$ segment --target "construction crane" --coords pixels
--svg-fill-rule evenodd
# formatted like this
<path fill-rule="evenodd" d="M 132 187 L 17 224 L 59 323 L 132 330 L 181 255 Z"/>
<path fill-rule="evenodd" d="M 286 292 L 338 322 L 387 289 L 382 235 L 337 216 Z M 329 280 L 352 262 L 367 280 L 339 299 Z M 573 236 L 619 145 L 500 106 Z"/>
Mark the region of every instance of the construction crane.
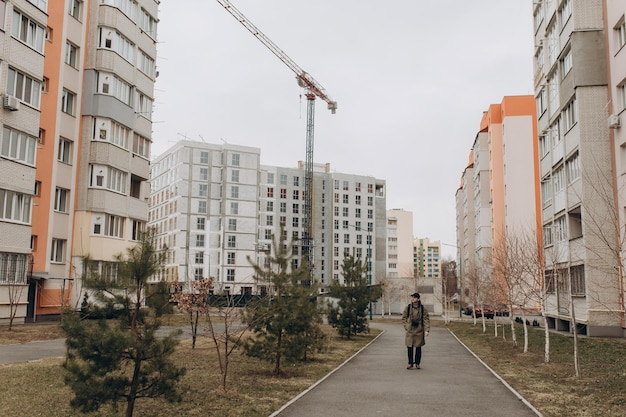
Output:
<path fill-rule="evenodd" d="M 252 23 L 228 0 L 217 0 L 227 11 L 295 73 L 298 85 L 305 90 L 305 95 L 307 102 L 306 160 L 305 165 L 305 194 L 303 228 L 304 232 L 302 242 L 302 257 L 306 260 L 311 271 L 314 264 L 313 251 L 313 229 L 312 225 L 313 189 L 313 162 L 315 98 L 319 97 L 326 102 L 331 113 L 335 114 L 337 107 L 337 102 L 332 100 L 326 93 L 325 89 L 309 74 L 301 68 L 273 42 Z"/>

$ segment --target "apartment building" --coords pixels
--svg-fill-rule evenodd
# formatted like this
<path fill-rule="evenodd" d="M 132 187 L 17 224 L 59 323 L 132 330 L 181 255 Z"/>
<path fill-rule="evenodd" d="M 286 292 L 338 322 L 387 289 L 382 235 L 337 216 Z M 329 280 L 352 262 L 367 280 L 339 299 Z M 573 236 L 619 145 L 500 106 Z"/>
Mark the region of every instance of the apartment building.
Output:
<path fill-rule="evenodd" d="M 0 113 L 2 132 L 0 139 L 0 322 L 7 322 L 12 313 L 15 318 L 14 323 L 24 322 L 26 315 L 33 315 L 29 303 L 35 296 L 34 288 L 29 290 L 28 279 L 33 263 L 31 253 L 33 220 L 35 216 L 32 211 L 34 196 L 37 192 L 35 182 L 40 132 L 41 93 L 44 70 L 44 53 L 47 46 L 47 5 L 45 1 L 16 1 L 0 2 L 0 52 L 0 91 L 2 98 Z"/>
<path fill-rule="evenodd" d="M 469 161 L 461 177 L 461 187 L 456 191 L 457 244 L 459 255 L 458 270 L 463 301 L 497 303 L 518 299 L 517 294 L 503 294 L 492 289 L 508 287 L 504 280 L 510 278 L 498 273 L 497 262 L 503 262 L 502 251 L 512 241 L 536 241 L 537 231 L 541 229 L 540 224 L 538 173 L 536 150 L 535 100 L 533 96 L 505 96 L 500 104 L 492 104 L 483 114 L 480 125 L 469 155 Z M 529 278 L 529 288 L 533 283 L 533 278 Z"/>
<path fill-rule="evenodd" d="M 392 209 L 387 211 L 387 277 L 389 278 L 422 276 L 416 274 L 414 267 L 414 263 L 413 242 L 414 238 L 413 233 L 413 213 L 402 209 Z"/>
<path fill-rule="evenodd" d="M 614 187 L 613 156 L 617 149 L 610 140 L 619 140 L 619 136 L 610 134 L 610 126 L 617 128 L 615 117 L 619 117 L 619 99 L 609 100 L 611 92 L 618 94 L 621 79 L 609 88 L 609 67 L 619 62 L 620 23 L 623 19 L 624 5 L 620 2 L 606 2 L 610 15 L 604 13 L 603 1 L 553 0 L 535 3 L 534 14 L 536 51 L 534 61 L 539 139 L 539 147 L 546 297 L 545 308 L 550 327 L 571 332 L 575 324 L 578 332 L 593 336 L 623 336 L 623 279 L 620 272 L 621 252 L 616 252 L 613 242 L 618 242 L 619 229 L 616 225 L 617 206 L 613 195 L 624 194 Z M 621 72 L 616 67 L 615 76 Z"/>
<path fill-rule="evenodd" d="M 626 130 L 624 126 L 626 122 L 626 20 L 626 6 L 623 1 L 613 0 L 608 0 L 604 2 L 605 7 L 606 51 L 608 59 L 609 79 L 608 96 L 609 96 L 608 107 L 609 118 L 608 120 L 610 140 L 612 144 L 613 158 L 615 166 L 616 206 L 616 216 L 620 231 L 616 241 L 616 250 L 610 251 L 614 254 L 620 255 L 626 241 L 626 209 L 626 162 Z M 622 311 L 626 310 L 626 284 L 623 269 L 624 262 L 623 256 L 615 262 L 621 272 L 618 278 L 618 298 Z M 621 320 L 622 329 L 626 328 L 626 321 L 622 315 Z"/>
<path fill-rule="evenodd" d="M 263 294 L 267 289 L 266 284 L 255 276 L 251 262 L 263 266 L 272 252 L 274 239 L 283 231 L 286 241 L 292 244 L 292 267 L 299 267 L 302 261 L 305 171 L 303 162 L 292 168 L 260 165 L 260 149 L 229 144 L 218 145 L 188 141 L 181 141 L 153 161 L 149 222 L 157 231 L 158 242 L 169 247 L 167 265 L 156 279 L 176 282 L 182 287 L 202 277 L 214 277 L 216 292 L 235 294 Z M 331 172 L 329 164 L 315 164 L 314 169 L 312 222 L 313 226 L 312 261 L 312 276 L 324 292 L 333 280 L 342 280 L 341 263 L 345 254 L 352 254 L 365 260 L 370 253 L 370 276 L 373 283 L 384 276 L 385 256 L 385 182 L 371 177 Z"/>
<path fill-rule="evenodd" d="M 427 238 L 416 238 L 413 243 L 414 272 L 415 276 L 433 280 L 441 279 L 441 243 L 438 241 L 432 241 Z"/>
<path fill-rule="evenodd" d="M 456 247 L 457 251 L 456 264 L 456 272 L 458 279 L 460 301 L 464 303 L 466 298 L 469 294 L 468 285 L 465 279 L 466 276 L 465 271 L 471 271 L 475 269 L 475 232 L 476 228 L 475 224 L 476 218 L 474 208 L 474 153 L 470 150 L 468 163 L 461 176 L 460 185 L 455 194 L 456 210 Z"/>

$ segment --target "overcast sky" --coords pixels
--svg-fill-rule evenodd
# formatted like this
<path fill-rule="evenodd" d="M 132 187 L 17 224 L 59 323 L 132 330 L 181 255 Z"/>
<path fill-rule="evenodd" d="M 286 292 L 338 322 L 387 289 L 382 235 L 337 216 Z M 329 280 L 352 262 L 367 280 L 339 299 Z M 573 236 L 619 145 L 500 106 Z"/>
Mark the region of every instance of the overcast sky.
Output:
<path fill-rule="evenodd" d="M 532 94 L 532 1 L 519 0 L 231 0 L 244 15 L 304 70 L 313 76 L 339 106 L 333 116 L 321 99 L 316 100 L 314 162 L 331 164 L 332 171 L 371 176 L 387 181 L 387 209 L 400 208 L 413 212 L 414 236 L 456 244 L 455 195 L 484 111 L 505 96 Z M 293 72 L 214 0 L 161 0 L 157 65 L 160 74 L 156 82 L 152 155 L 157 156 L 182 139 L 260 147 L 262 165 L 293 167 L 306 157 L 306 100 Z M 444 255 L 455 256 L 455 247 L 443 246 Z"/>

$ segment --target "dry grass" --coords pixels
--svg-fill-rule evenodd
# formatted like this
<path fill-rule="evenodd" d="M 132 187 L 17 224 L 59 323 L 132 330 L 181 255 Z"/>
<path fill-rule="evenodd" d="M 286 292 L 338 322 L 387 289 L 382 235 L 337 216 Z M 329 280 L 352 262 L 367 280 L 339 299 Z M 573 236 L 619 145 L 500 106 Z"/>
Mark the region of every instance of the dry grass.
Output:
<path fill-rule="evenodd" d="M 507 341 L 503 339 L 501 329 L 498 338 L 494 337 L 493 320 L 488 320 L 489 325 L 486 333 L 482 333 L 482 327 L 480 323 L 475 326 L 469 322 L 453 322 L 447 326 L 466 345 L 547 417 L 554 416 L 569 416 L 573 417 L 592 416 L 625 416 L 626 410 L 626 342 L 621 339 L 579 338 L 580 360 L 582 378 L 576 379 L 573 358 L 573 338 L 567 335 L 550 333 L 550 364 L 544 364 L 544 334 L 543 329 L 529 327 L 529 351 L 523 354 L 523 340 L 522 325 L 516 322 L 516 333 L 519 345 L 516 349 L 513 345 L 509 325 L 506 326 Z"/>
<path fill-rule="evenodd" d="M 58 323 L 54 322 L 55 323 L 31 324 L 25 324 L 13 325 L 10 331 L 8 325 L 4 325 L 0 326 L 0 345 L 12 344 L 17 343 L 22 343 L 39 340 L 48 340 L 61 338 L 65 337 L 60 330 Z"/>
<path fill-rule="evenodd" d="M 334 332 L 329 331 L 329 350 L 315 355 L 309 362 L 285 367 L 284 374 L 279 377 L 272 375 L 273 365 L 249 358 L 236 351 L 232 356 L 226 391 L 221 390 L 219 368 L 212 342 L 206 337 L 200 337 L 195 349 L 191 349 L 191 340 L 182 340 L 175 354 L 175 360 L 179 366 L 184 366 L 188 371 L 180 383 L 183 393 L 183 402 L 170 405 L 160 400 L 142 399 L 136 403 L 136 416 L 156 417 L 176 415 L 183 416 L 198 416 L 217 415 L 225 417 L 252 417 L 269 415 L 335 368 L 374 338 L 378 331 L 373 330 L 371 334 L 359 336 L 349 341 L 334 336 Z M 0 416 L 24 415 L 54 417 L 76 417 L 85 415 L 70 409 L 69 403 L 72 393 L 63 383 L 62 359 L 50 359 L 37 362 L 0 366 L 0 380 L 4 381 L 4 393 L 0 398 Z M 114 415 L 110 409 L 87 415 L 100 417 Z M 178 325 L 177 319 L 173 319 L 164 325 Z"/>

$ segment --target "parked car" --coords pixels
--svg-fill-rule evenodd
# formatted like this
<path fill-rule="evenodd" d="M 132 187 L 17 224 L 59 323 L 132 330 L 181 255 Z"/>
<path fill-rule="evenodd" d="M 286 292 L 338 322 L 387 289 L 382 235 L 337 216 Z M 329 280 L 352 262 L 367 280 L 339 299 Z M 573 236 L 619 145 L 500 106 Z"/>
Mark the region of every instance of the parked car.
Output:
<path fill-rule="evenodd" d="M 483 305 L 481 309 L 481 306 L 475 306 L 474 309 L 475 315 L 478 319 L 478 317 L 482 317 L 484 313 L 485 318 L 489 319 L 493 319 L 494 317 L 494 310 L 492 306 L 488 305 Z"/>
<path fill-rule="evenodd" d="M 507 306 L 503 304 L 499 304 L 494 307 L 494 311 L 496 316 L 510 317 L 510 312 Z"/>
<path fill-rule="evenodd" d="M 463 314 L 468 315 L 472 315 L 474 307 L 474 304 L 470 303 L 467 303 L 463 309 Z"/>

